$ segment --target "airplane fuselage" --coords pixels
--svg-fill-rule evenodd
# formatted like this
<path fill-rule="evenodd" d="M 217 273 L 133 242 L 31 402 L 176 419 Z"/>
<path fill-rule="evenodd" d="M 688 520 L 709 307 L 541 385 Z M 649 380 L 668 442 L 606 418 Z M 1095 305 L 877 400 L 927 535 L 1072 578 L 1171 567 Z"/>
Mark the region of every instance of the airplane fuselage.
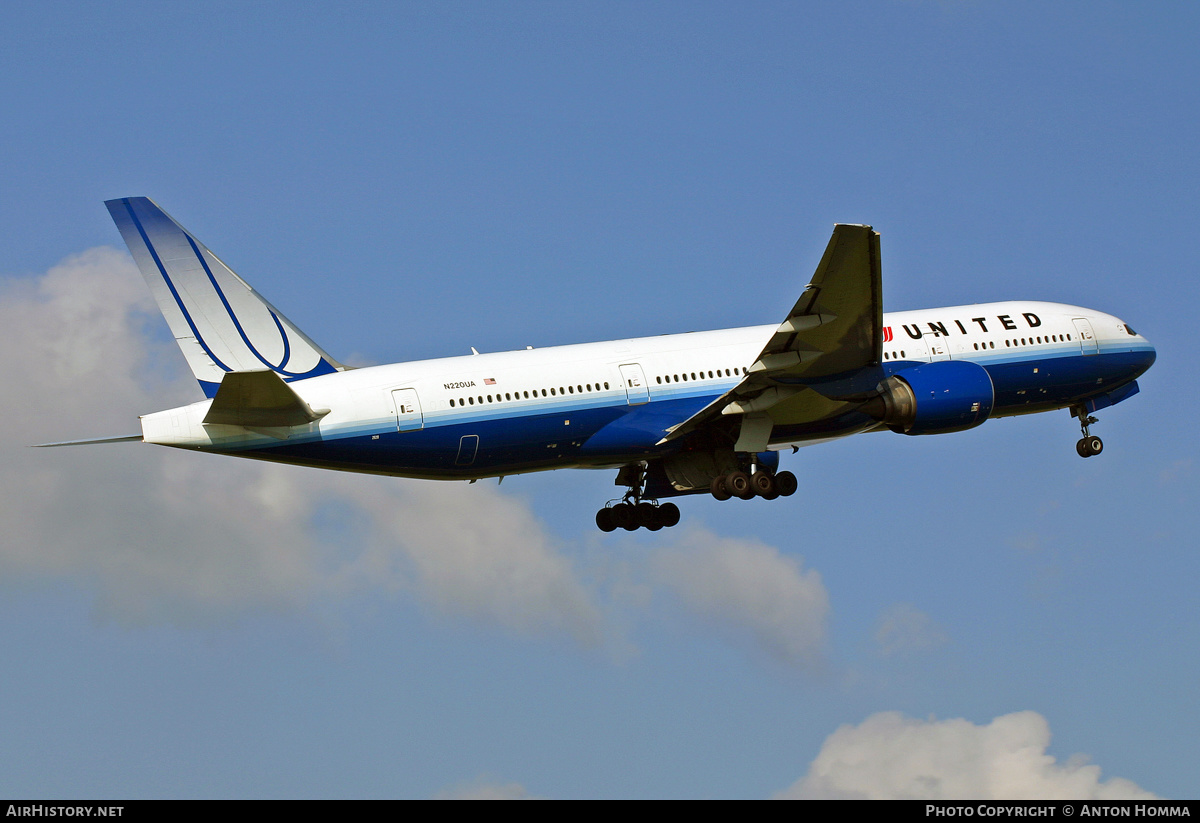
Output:
<path fill-rule="evenodd" d="M 611 467 L 661 457 L 686 447 L 686 441 L 660 442 L 663 427 L 697 413 L 738 384 L 777 326 L 752 327 L 463 356 L 355 369 L 290 383 L 310 406 L 331 411 L 306 426 L 277 431 L 202 423 L 212 400 L 141 417 L 145 442 L 311 466 L 429 479 L 469 479 L 569 467 Z M 920 364 L 945 360 L 974 362 L 985 369 L 993 384 L 995 401 L 990 418 L 1075 406 L 1130 385 L 1154 360 L 1153 346 L 1114 316 L 1074 306 L 1040 302 L 1006 302 L 884 314 L 882 375 L 890 375 Z M 773 450 L 880 428 L 879 422 L 847 403 L 844 414 L 776 421 L 768 442 Z"/>

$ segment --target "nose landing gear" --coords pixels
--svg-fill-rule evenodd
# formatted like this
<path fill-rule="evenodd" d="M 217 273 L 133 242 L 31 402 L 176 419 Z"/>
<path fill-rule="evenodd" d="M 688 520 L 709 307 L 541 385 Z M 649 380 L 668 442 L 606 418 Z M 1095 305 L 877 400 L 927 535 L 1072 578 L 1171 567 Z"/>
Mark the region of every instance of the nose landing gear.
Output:
<path fill-rule="evenodd" d="M 1089 434 L 1089 426 L 1098 422 L 1097 418 L 1089 415 L 1085 407 L 1072 407 L 1072 415 L 1079 418 L 1081 429 L 1083 436 L 1077 443 L 1076 448 L 1078 455 L 1084 458 L 1099 455 L 1103 449 L 1103 443 L 1100 437 Z"/>
<path fill-rule="evenodd" d="M 1086 436 L 1077 442 L 1076 450 L 1080 456 L 1085 458 L 1100 454 L 1103 449 L 1103 442 L 1098 436 Z"/>

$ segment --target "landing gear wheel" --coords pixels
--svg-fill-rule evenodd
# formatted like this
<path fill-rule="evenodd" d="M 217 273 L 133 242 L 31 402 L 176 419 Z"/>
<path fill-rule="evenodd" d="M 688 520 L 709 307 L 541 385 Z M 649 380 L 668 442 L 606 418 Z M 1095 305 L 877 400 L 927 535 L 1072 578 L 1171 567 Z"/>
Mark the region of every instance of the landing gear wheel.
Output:
<path fill-rule="evenodd" d="M 610 509 L 613 513 L 614 522 L 616 527 L 624 529 L 628 531 L 635 531 L 638 527 L 635 508 L 625 503 L 619 503 Z"/>
<path fill-rule="evenodd" d="M 748 500 L 753 498 L 755 494 L 754 488 L 751 485 L 749 476 L 740 471 L 735 471 L 725 476 L 725 486 L 732 494 L 744 500 Z"/>
<path fill-rule="evenodd" d="M 774 500 L 780 495 L 776 488 L 775 479 L 770 473 L 762 471 L 757 471 L 751 477 L 751 485 L 755 493 L 760 497 L 767 500 Z"/>
<path fill-rule="evenodd" d="M 1098 437 L 1090 434 L 1089 426 L 1098 422 L 1096 418 L 1087 414 L 1085 407 L 1078 406 L 1071 409 L 1072 416 L 1079 418 L 1082 435 L 1084 436 L 1077 443 L 1077 453 L 1082 457 L 1086 458 L 1100 454 L 1103 449 L 1103 441 Z"/>
<path fill-rule="evenodd" d="M 617 526 L 612 508 L 601 508 L 596 515 L 596 524 L 600 530 L 607 533 L 614 531 Z"/>
<path fill-rule="evenodd" d="M 643 502 L 636 505 L 636 519 L 637 526 L 643 527 L 651 531 L 657 531 L 663 527 L 659 519 L 658 508 L 652 504 L 647 502 Z"/>
<path fill-rule="evenodd" d="M 732 495 L 726 484 L 724 476 L 719 476 L 713 479 L 710 488 L 711 493 L 714 498 L 720 501 L 728 500 Z"/>
<path fill-rule="evenodd" d="M 775 488 L 779 495 L 785 497 L 793 495 L 798 490 L 798 481 L 794 474 L 789 471 L 784 471 L 776 474 L 774 477 Z"/>
<path fill-rule="evenodd" d="M 663 527 L 668 528 L 672 527 L 678 524 L 680 520 L 680 510 L 676 504 L 668 502 L 658 507 L 658 518 Z"/>

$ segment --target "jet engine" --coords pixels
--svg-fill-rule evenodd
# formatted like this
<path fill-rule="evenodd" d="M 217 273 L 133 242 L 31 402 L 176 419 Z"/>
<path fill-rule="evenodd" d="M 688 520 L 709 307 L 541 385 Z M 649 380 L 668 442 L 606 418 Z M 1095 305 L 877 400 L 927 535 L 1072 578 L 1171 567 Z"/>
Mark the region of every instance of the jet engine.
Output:
<path fill-rule="evenodd" d="M 967 361 L 939 361 L 902 370 L 878 384 L 879 396 L 867 402 L 861 410 L 881 421 L 895 432 L 911 435 L 939 434 L 961 431 L 978 426 L 988 419 L 994 405 L 994 388 L 988 372 L 980 365 Z"/>

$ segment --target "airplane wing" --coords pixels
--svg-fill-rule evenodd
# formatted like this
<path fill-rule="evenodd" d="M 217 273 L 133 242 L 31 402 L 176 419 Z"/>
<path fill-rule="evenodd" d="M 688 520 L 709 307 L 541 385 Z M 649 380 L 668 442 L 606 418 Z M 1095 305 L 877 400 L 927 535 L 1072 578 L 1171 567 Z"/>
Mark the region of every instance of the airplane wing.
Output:
<path fill-rule="evenodd" d="M 669 432 L 661 442 L 669 442 L 715 421 L 723 415 L 742 415 L 741 432 L 735 451 L 764 451 L 772 428 L 776 425 L 805 422 L 830 416 L 847 405 L 811 387 L 836 378 L 852 375 L 880 363 L 882 347 L 882 308 L 879 234 L 867 225 L 838 224 L 809 284 L 738 385 Z"/>

